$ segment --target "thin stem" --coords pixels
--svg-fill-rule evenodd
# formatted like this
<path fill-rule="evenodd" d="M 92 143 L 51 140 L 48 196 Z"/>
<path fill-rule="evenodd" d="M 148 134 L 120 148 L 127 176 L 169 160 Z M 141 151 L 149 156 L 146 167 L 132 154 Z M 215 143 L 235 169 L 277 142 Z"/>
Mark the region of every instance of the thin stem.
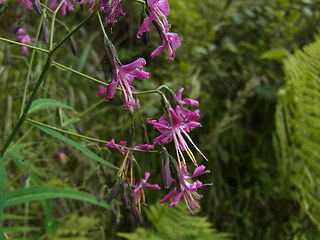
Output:
<path fill-rule="evenodd" d="M 83 139 L 95 142 L 106 144 L 110 143 L 107 141 L 94 138 L 79 134 L 75 133 L 65 130 L 52 126 L 45 124 L 29 118 L 26 118 L 26 121 L 37 124 L 50 129 L 63 133 Z M 148 151 L 137 149 L 127 147 L 117 144 L 116 145 L 125 149 L 129 151 L 142 152 L 158 153 L 158 151 L 154 151 L 150 150 Z"/>
<path fill-rule="evenodd" d="M 33 49 L 43 52 L 48 54 L 49 52 L 48 50 L 37 47 L 30 45 L 25 44 L 18 42 L 14 41 L 4 38 L 0 37 L 0 40 L 3 41 L 17 45 L 22 46 L 23 46 Z"/>
<path fill-rule="evenodd" d="M 106 41 L 110 41 L 105 31 L 103 23 L 101 19 L 100 13 L 98 11 L 97 15 L 98 13 L 98 17 L 99 21 L 103 34 Z"/>
<path fill-rule="evenodd" d="M 52 61 L 52 65 L 57 67 L 71 72 L 88 79 L 102 85 L 108 86 L 110 84 L 108 84 L 97 79 L 82 73 L 78 71 L 71 68 L 65 66 L 61 64 L 54 61 Z"/>
<path fill-rule="evenodd" d="M 78 25 L 70 32 L 69 33 L 65 38 L 56 44 L 50 52 L 52 54 L 67 40 L 76 32 L 87 22 L 97 13 L 95 12 L 92 13 L 87 17 Z"/>
<path fill-rule="evenodd" d="M 54 11 L 52 10 L 44 4 L 40 3 L 41 6 L 52 13 L 54 13 Z"/>
<path fill-rule="evenodd" d="M 56 16 L 62 5 L 65 1 L 66 0 L 62 0 L 55 10 L 54 10 L 52 18 L 51 31 L 49 46 L 49 49 L 52 49 L 53 43 L 54 32 L 54 28 L 56 17 Z"/>
<path fill-rule="evenodd" d="M 6 151 L 13 139 L 16 134 L 20 128 L 29 110 L 35 96 L 39 88 L 43 82 L 45 78 L 47 72 L 50 66 L 50 62 L 51 58 L 49 55 L 47 61 L 39 78 L 33 90 L 27 105 L 23 113 L 20 117 L 17 123 L 14 128 L 9 137 L 5 143 L 1 151 L 1 156 L 0 154 L 1 159 L 2 159 Z"/>
<path fill-rule="evenodd" d="M 137 92 L 132 92 L 133 95 L 140 95 L 153 93 L 157 93 L 161 95 L 163 93 L 161 92 L 157 89 L 154 90 L 141 91 Z"/>
<path fill-rule="evenodd" d="M 34 49 L 33 49 L 31 54 L 30 61 L 27 73 L 25 85 L 22 101 L 20 115 L 20 117 L 23 113 L 24 108 L 25 104 L 28 87 L 30 78 L 31 71 L 35 55 L 36 50 Z M 37 46 L 38 44 L 40 34 L 42 25 L 43 23 L 44 16 L 42 13 L 40 20 L 37 31 L 36 36 L 36 40 L 34 45 Z"/>

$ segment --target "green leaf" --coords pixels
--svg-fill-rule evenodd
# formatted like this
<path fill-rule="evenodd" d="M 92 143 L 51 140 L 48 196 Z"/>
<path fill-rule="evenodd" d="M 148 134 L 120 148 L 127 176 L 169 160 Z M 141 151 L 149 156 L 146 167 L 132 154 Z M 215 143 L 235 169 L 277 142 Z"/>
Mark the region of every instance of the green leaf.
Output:
<path fill-rule="evenodd" d="M 41 125 L 34 123 L 28 122 L 31 124 L 37 127 L 43 131 L 56 138 L 68 144 L 73 146 L 78 149 L 86 155 L 91 158 L 109 167 L 114 169 L 118 169 L 118 167 L 107 161 L 103 159 L 85 147 L 78 143 L 66 137 L 55 131 Z"/>
<path fill-rule="evenodd" d="M 99 202 L 97 197 L 92 195 L 88 193 L 67 189 L 49 186 L 32 186 L 34 187 L 24 188 L 18 189 L 7 193 L 7 199 L 4 207 L 12 206 L 32 201 L 48 199 L 57 198 L 66 198 L 84 201 L 109 209 L 109 205 L 105 201 Z"/>
<path fill-rule="evenodd" d="M 64 103 L 53 99 L 45 98 L 40 98 L 42 99 L 38 99 L 32 102 L 30 109 L 28 113 L 28 114 L 36 112 L 40 110 L 49 108 L 50 107 L 61 107 L 69 109 L 74 109 L 71 107 Z"/>
<path fill-rule="evenodd" d="M 3 159 L 0 159 L 0 219 L 2 214 L 2 213 L 6 200 L 6 170 L 5 168 Z"/>

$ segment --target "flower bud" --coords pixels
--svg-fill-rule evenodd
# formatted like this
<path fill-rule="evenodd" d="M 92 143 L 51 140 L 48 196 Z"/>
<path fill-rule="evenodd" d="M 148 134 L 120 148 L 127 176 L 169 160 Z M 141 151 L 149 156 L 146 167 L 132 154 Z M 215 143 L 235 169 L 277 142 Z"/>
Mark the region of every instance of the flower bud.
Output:
<path fill-rule="evenodd" d="M 176 183 L 177 190 L 180 192 L 181 191 L 180 186 L 181 186 L 180 182 L 181 182 L 180 180 L 181 176 L 179 167 L 177 162 L 174 158 L 170 156 L 170 160 L 172 164 L 170 165 L 172 166 L 171 170 L 172 176 Z"/>
<path fill-rule="evenodd" d="M 70 37 L 70 46 L 73 54 L 76 55 L 77 55 L 77 48 L 76 43 L 73 37 Z"/>
<path fill-rule="evenodd" d="M 142 139 L 144 144 L 146 144 L 150 145 L 149 139 L 148 137 L 147 130 L 145 124 L 142 123 L 142 127 L 141 125 L 142 131 Z"/>
<path fill-rule="evenodd" d="M 169 156 L 167 151 L 164 147 L 161 153 L 162 167 L 162 180 L 163 186 L 168 189 L 171 183 L 171 178 L 170 165 Z"/>
<path fill-rule="evenodd" d="M 125 184 L 123 184 L 122 187 L 122 198 L 123 208 L 126 209 L 128 208 L 128 199 L 126 191 Z"/>
<path fill-rule="evenodd" d="M 40 1 L 38 0 L 31 0 L 32 4 L 34 8 L 38 14 L 42 14 L 42 9 L 40 3 Z"/>
<path fill-rule="evenodd" d="M 45 17 L 44 19 L 43 23 L 42 28 L 43 39 L 46 44 L 50 43 L 49 42 L 49 38 L 48 25 L 48 21 Z"/>
<path fill-rule="evenodd" d="M 131 206 L 132 212 L 137 223 L 142 223 L 141 213 L 140 212 L 138 208 L 135 203 L 132 203 Z"/>
<path fill-rule="evenodd" d="M 12 66 L 13 64 L 11 56 L 11 52 L 9 48 L 10 47 L 7 47 L 6 52 L 6 62 L 7 64 Z"/>
<path fill-rule="evenodd" d="M 112 201 L 116 195 L 118 191 L 121 184 L 121 181 L 118 179 L 117 179 L 115 184 L 113 188 L 107 201 L 108 204 L 111 204 Z"/>
<path fill-rule="evenodd" d="M 104 185 L 101 189 L 99 194 L 98 201 L 98 202 L 102 202 L 104 195 L 106 186 Z"/>

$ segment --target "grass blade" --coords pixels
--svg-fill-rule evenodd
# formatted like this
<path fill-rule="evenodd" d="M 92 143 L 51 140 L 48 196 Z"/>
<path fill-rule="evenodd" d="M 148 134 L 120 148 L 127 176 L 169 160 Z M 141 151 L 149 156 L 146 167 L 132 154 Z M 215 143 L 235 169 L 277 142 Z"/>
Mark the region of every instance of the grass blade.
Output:
<path fill-rule="evenodd" d="M 43 200 L 47 199 L 58 198 L 67 198 L 77 200 L 85 201 L 108 209 L 109 205 L 105 201 L 99 202 L 97 197 L 92 195 L 88 193 L 67 189 L 49 186 L 32 186 L 34 187 L 24 188 L 18 189 L 7 193 L 7 197 L 6 201 L 5 206 L 6 207 L 12 206 L 25 203 L 31 201 Z"/>

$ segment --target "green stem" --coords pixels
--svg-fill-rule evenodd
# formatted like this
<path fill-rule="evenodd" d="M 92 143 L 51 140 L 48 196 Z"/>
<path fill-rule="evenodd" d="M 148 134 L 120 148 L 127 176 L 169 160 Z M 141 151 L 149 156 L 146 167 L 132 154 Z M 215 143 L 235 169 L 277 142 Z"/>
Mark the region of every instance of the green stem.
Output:
<path fill-rule="evenodd" d="M 82 73 L 78 71 L 63 65 L 54 61 L 52 61 L 52 65 L 57 67 L 71 72 L 88 79 L 102 85 L 106 86 L 110 85 L 106 83 L 92 77 Z"/>
<path fill-rule="evenodd" d="M 29 110 L 35 96 L 39 88 L 43 82 L 45 78 L 47 72 L 50 66 L 50 62 L 51 58 L 49 55 L 47 61 L 39 78 L 33 90 L 29 100 L 23 113 L 20 117 L 17 123 L 14 128 L 9 137 L 5 143 L 1 151 L 1 157 L 2 159 L 6 151 L 13 139 L 16 134 L 20 128 Z"/>
<path fill-rule="evenodd" d="M 52 10 L 44 4 L 40 3 L 41 6 L 52 13 L 54 13 L 54 11 Z"/>
<path fill-rule="evenodd" d="M 49 53 L 49 51 L 45 49 L 39 48 L 34 46 L 21 43 L 14 41 L 4 38 L 0 37 L 0 40 L 3 41 L 17 45 L 22 46 L 23 46 L 33 49 L 46 53 Z"/>
<path fill-rule="evenodd" d="M 133 95 L 140 95 L 153 93 L 157 93 L 161 95 L 162 95 L 162 92 L 157 89 L 156 90 L 152 90 L 142 91 L 136 92 L 132 92 Z"/>
<path fill-rule="evenodd" d="M 21 107 L 20 116 L 22 116 L 25 104 L 27 92 L 29 84 L 30 76 L 33 63 L 35 55 L 36 50 L 34 48 L 31 54 L 30 61 L 27 73 L 25 85 L 22 101 Z M 39 38 L 41 30 L 41 29 L 43 22 L 44 16 L 42 13 L 41 18 L 38 27 L 36 35 L 36 40 L 34 44 L 36 47 L 38 44 Z"/>
<path fill-rule="evenodd" d="M 51 32 L 49 45 L 49 49 L 52 49 L 53 43 L 54 32 L 54 28 L 56 17 L 57 14 L 62 5 L 65 1 L 66 0 L 62 0 L 55 10 L 53 12 L 52 21 L 51 28 Z"/>
<path fill-rule="evenodd" d="M 103 23 L 101 19 L 100 13 L 98 11 L 97 15 L 98 13 L 98 17 L 101 28 L 105 39 L 105 41 L 110 41 L 105 31 Z"/>
<path fill-rule="evenodd" d="M 92 13 L 87 17 L 78 25 L 70 32 L 69 33 L 65 38 L 56 44 L 50 52 L 52 54 L 66 41 L 76 32 L 87 22 L 97 13 L 95 12 Z"/>
<path fill-rule="evenodd" d="M 107 141 L 98 139 L 75 133 L 65 130 L 52 126 L 45 124 L 29 118 L 25 118 L 28 122 L 37 124 L 42 126 L 53 130 L 59 132 L 67 134 L 71 136 L 74 136 L 82 139 L 100 143 L 106 144 L 110 143 Z M 138 152 L 159 153 L 157 152 L 159 151 L 154 151 L 150 150 L 148 151 L 131 148 L 116 144 L 117 146 L 122 147 L 127 150 Z"/>

